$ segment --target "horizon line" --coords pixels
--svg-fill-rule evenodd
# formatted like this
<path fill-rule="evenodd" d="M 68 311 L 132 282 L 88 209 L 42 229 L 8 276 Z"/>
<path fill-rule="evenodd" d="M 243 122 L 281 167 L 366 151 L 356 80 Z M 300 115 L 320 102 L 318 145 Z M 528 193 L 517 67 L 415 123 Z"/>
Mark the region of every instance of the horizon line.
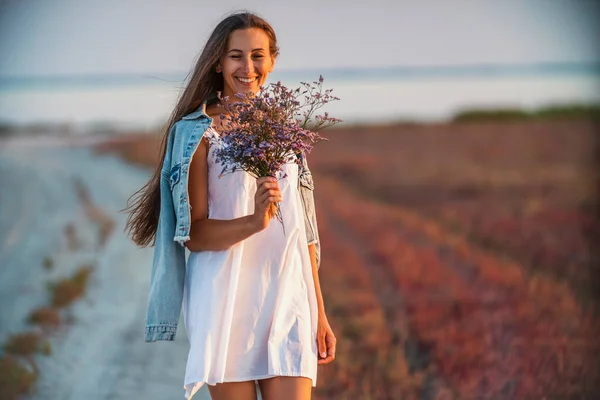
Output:
<path fill-rule="evenodd" d="M 499 68 L 499 69 L 528 68 L 551 67 L 555 68 L 574 67 L 600 68 L 600 60 L 594 61 L 545 61 L 521 63 L 482 62 L 459 64 L 425 64 L 417 65 L 406 64 L 375 66 L 370 67 L 352 66 L 326 67 L 322 68 L 315 67 L 301 68 L 283 68 L 277 69 L 278 73 L 292 73 L 312 71 L 354 71 L 361 72 L 374 70 L 379 71 L 419 70 L 423 69 L 430 70 L 448 70 L 453 69 L 457 70 Z M 173 75 L 187 75 L 190 71 L 178 70 L 151 73 L 139 72 L 95 72 L 73 73 L 26 74 L 24 75 L 0 74 L 0 79 L 19 79 L 69 77 L 128 76 Z"/>
<path fill-rule="evenodd" d="M 282 75 L 287 78 L 311 75 L 315 75 L 316 80 L 320 74 L 334 80 L 358 78 L 376 78 L 394 77 L 398 78 L 441 77 L 446 77 L 506 76 L 524 74 L 555 74 L 581 72 L 600 74 L 600 60 L 583 62 L 563 61 L 557 61 L 526 63 L 481 63 L 430 65 L 404 65 L 369 67 L 357 67 L 299 68 L 279 69 L 271 73 L 271 77 L 278 77 Z M 175 83 L 184 83 L 187 79 L 190 72 L 178 71 L 167 71 L 159 73 L 125 72 L 110 73 L 93 73 L 22 75 L 0 75 L 0 87 L 31 83 L 52 83 L 56 84 L 83 83 L 97 83 L 115 83 L 119 81 L 125 81 L 131 83 L 132 80 L 145 81 L 152 79 Z"/>

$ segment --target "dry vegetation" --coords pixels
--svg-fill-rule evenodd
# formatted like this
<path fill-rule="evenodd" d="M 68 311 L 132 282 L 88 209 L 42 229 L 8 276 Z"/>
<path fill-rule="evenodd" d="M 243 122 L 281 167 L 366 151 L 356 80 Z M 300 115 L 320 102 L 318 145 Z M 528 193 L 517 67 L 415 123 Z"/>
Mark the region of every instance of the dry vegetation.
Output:
<path fill-rule="evenodd" d="M 134 165 L 144 166 L 155 165 L 159 162 L 160 142 L 160 138 L 154 133 L 129 133 L 125 135 L 115 137 L 95 147 L 95 149 L 99 154 L 110 153 L 115 153 L 127 160 Z"/>
<path fill-rule="evenodd" d="M 49 307 L 41 307 L 33 310 L 30 314 L 28 318 L 29 323 L 43 327 L 58 327 L 61 323 L 61 318 L 59 310 L 55 308 Z"/>
<path fill-rule="evenodd" d="M 46 355 L 51 355 L 51 346 L 46 337 L 62 324 L 63 319 L 61 312 L 68 311 L 68 307 L 85 295 L 95 265 L 88 263 L 79 266 L 71 276 L 46 284 L 50 294 L 50 307 L 40 307 L 31 311 L 27 318 L 27 322 L 38 327 L 38 331 L 25 332 L 13 334 L 3 345 L 3 354 L 0 358 L 0 400 L 17 400 L 22 396 L 31 393 L 39 374 L 34 358 L 35 353 Z M 80 182 L 75 182 L 77 191 L 83 210 L 87 217 L 98 229 L 98 248 L 102 249 L 114 229 L 115 223 L 113 219 L 100 208 L 94 204 L 86 187 Z M 63 230 L 70 251 L 77 251 L 82 244 L 73 224 L 68 224 Z M 55 266 L 52 257 L 45 257 L 42 262 L 42 267 L 50 272 Z"/>
<path fill-rule="evenodd" d="M 0 398 L 4 400 L 16 400 L 22 395 L 29 394 L 37 378 L 37 373 L 33 371 L 17 359 L 8 355 L 0 356 Z"/>
<path fill-rule="evenodd" d="M 321 278 L 327 312 L 339 340 L 336 362 L 320 368 L 318 385 L 313 396 L 318 399 L 495 399 L 534 398 L 592 398 L 600 391 L 599 350 L 600 320 L 594 302 L 597 256 L 594 240 L 599 238 L 596 162 L 598 123 L 587 118 L 495 122 L 487 121 L 433 125 L 404 125 L 326 130 L 330 141 L 317 145 L 309 158 L 317 187 L 316 198 L 323 253 Z M 107 147 L 139 164 L 155 166 L 158 147 L 141 140 L 146 156 L 131 140 L 123 152 L 114 143 Z"/>
<path fill-rule="evenodd" d="M 597 161 L 594 150 L 598 143 L 598 124 L 589 120 L 555 120 L 505 123 L 487 122 L 431 126 L 412 126 L 330 131 L 331 140 L 316 147 L 312 155 L 312 167 L 316 176 L 327 175 L 342 181 L 354 196 L 364 196 L 432 218 L 450 230 L 464 234 L 474 246 L 489 250 L 501 258 L 511 257 L 524 264 L 528 269 L 567 280 L 577 292 L 589 294 L 593 292 L 590 266 L 597 255 L 591 252 L 591 237 L 598 237 L 597 211 L 598 193 Z"/>
<path fill-rule="evenodd" d="M 7 341 L 4 346 L 4 351 L 9 354 L 16 356 L 31 356 L 36 353 L 39 352 L 46 354 L 50 353 L 50 348 L 48 342 L 44 341 L 40 334 L 36 332 L 26 332 L 12 335 Z"/>
<path fill-rule="evenodd" d="M 39 375 L 38 367 L 34 359 L 35 354 L 51 355 L 51 344 L 46 338 L 62 323 L 61 311 L 85 294 L 90 275 L 93 271 L 93 265 L 82 265 L 70 277 L 62 279 L 54 283 L 49 283 L 51 307 L 40 307 L 31 311 L 27 319 L 29 323 L 40 328 L 39 331 L 22 332 L 11 335 L 3 345 L 4 354 L 0 359 L 0 399 L 15 400 L 21 396 L 31 392 Z M 44 262 L 44 266 L 48 265 Z"/>
<path fill-rule="evenodd" d="M 84 212 L 89 220 L 98 228 L 98 247 L 103 248 L 106 244 L 107 241 L 114 231 L 115 225 L 115 220 L 93 202 L 88 189 L 83 182 L 75 179 L 74 184 L 79 200 Z M 69 234 L 69 229 L 65 229 L 65 234 Z M 76 244 L 70 243 L 72 245 Z"/>
<path fill-rule="evenodd" d="M 69 305 L 84 295 L 91 274 L 93 270 L 93 265 L 84 265 L 79 267 L 71 277 L 62 279 L 55 283 L 51 283 L 49 287 L 51 294 L 51 305 L 55 308 L 63 308 Z"/>
<path fill-rule="evenodd" d="M 44 340 L 43 336 L 36 332 L 25 332 L 11 335 L 3 346 L 4 353 L 0 358 L 0 398 L 4 400 L 16 400 L 22 395 L 30 393 L 39 375 L 39 371 L 33 357 L 37 352 L 48 356 L 51 352 L 51 347 L 49 342 Z"/>

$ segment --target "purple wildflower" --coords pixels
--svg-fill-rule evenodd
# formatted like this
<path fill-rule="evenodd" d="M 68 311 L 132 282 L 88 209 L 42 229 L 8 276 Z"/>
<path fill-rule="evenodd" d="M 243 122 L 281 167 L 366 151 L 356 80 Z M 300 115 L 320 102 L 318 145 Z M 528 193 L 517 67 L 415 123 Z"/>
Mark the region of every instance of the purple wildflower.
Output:
<path fill-rule="evenodd" d="M 300 163 L 297 154 L 310 152 L 316 142 L 327 139 L 318 134 L 317 131 L 341 122 L 341 120 L 331 117 L 326 113 L 313 117 L 314 113 L 326 104 L 340 99 L 331 95 L 332 89 L 322 90 L 323 77 L 320 75 L 318 82 L 309 83 L 301 82 L 301 87 L 294 89 L 288 89 L 279 82 L 263 87 L 258 93 L 236 94 L 238 101 L 225 105 L 228 114 L 228 121 L 219 137 L 211 139 L 215 141 L 220 141 L 222 145 L 216 152 L 216 159 L 223 167 L 221 174 L 242 170 L 257 178 L 267 176 L 275 176 L 285 163 L 292 162 Z M 276 204 L 275 216 L 282 222 L 279 204 Z"/>

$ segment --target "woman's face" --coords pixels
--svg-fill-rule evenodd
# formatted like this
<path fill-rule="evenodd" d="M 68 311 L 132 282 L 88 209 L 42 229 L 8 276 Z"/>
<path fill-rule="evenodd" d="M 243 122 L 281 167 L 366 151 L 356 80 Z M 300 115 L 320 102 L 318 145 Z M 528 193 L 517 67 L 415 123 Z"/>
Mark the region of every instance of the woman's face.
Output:
<path fill-rule="evenodd" d="M 246 93 L 251 91 L 255 94 L 265 82 L 274 65 L 274 57 L 270 54 L 269 47 L 269 39 L 266 33 L 262 29 L 256 28 L 236 30 L 231 33 L 229 37 L 226 52 L 221 58 L 217 66 L 217 72 L 222 72 L 224 84 L 223 96 L 229 96 L 230 100 L 236 101 L 234 95 L 238 93 Z"/>

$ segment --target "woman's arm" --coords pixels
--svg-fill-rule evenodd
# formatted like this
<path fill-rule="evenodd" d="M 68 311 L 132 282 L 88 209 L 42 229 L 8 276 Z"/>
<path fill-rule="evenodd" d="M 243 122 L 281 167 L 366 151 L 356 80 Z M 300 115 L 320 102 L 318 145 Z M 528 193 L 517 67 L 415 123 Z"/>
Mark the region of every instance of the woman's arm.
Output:
<path fill-rule="evenodd" d="M 318 268 L 316 251 L 316 247 L 314 243 L 309 245 L 308 244 L 308 248 L 311 262 L 313 279 L 314 282 L 319 316 L 325 316 L 325 312 L 323 299 L 320 284 L 318 272 Z"/>
<path fill-rule="evenodd" d="M 208 168 L 207 157 L 209 146 L 208 141 L 203 137 L 197 148 L 189 168 L 189 203 L 191 207 L 191 219 L 190 240 L 185 243 L 186 247 L 192 252 L 212 250 L 224 250 L 258 232 L 266 228 L 270 220 L 267 211 L 271 202 L 281 201 L 281 195 L 275 178 L 266 177 L 257 179 L 257 189 L 255 195 L 255 208 L 253 214 L 229 220 L 208 219 Z"/>
<path fill-rule="evenodd" d="M 316 336 L 318 352 L 318 365 L 331 363 L 335 359 L 336 347 L 336 338 L 330 325 L 325 312 L 323 300 L 318 273 L 318 269 L 315 244 L 308 245 L 312 268 L 312 272 L 317 300 L 318 315 L 317 338 Z"/>

